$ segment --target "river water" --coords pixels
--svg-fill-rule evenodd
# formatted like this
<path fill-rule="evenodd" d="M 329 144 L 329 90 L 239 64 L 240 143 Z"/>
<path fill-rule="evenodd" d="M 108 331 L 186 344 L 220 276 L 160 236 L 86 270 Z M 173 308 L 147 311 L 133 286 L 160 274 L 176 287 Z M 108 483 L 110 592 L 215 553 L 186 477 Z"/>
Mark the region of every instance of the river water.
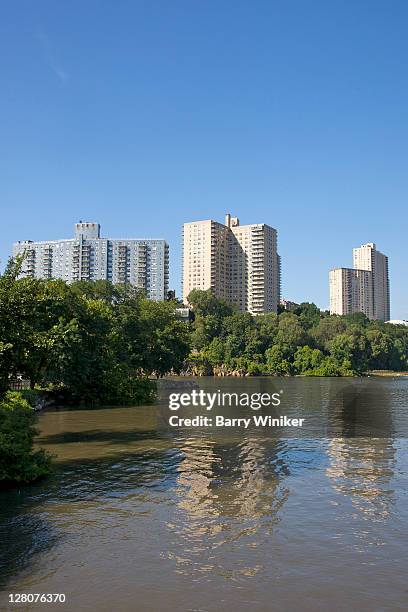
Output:
<path fill-rule="evenodd" d="M 284 393 L 280 414 L 303 415 L 307 424 L 302 433 L 264 428 L 173 428 L 168 425 L 169 412 L 166 396 L 177 382 L 162 386 L 161 401 L 157 406 L 95 409 L 54 409 L 39 414 L 39 444 L 55 455 L 53 476 L 37 484 L 0 493 L 0 609 L 19 609 L 19 605 L 8 604 L 9 593 L 66 593 L 66 604 L 25 604 L 23 609 L 125 611 L 307 610 L 407 610 L 408 446 L 406 437 L 408 404 L 408 378 L 390 379 L 255 379 L 233 380 L 201 379 L 180 381 L 181 388 L 228 389 Z"/>

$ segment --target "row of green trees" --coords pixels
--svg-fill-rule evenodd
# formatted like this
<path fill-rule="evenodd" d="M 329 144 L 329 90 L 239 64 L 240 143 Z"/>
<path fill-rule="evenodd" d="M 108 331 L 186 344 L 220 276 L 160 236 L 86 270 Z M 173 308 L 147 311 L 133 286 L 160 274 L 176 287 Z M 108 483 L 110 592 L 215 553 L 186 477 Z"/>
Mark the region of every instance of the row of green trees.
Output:
<path fill-rule="evenodd" d="M 132 286 L 116 286 L 106 281 L 83 281 L 69 285 L 61 280 L 44 280 L 19 277 L 21 261 L 17 260 L 10 263 L 5 273 L 0 277 L 0 397 L 9 388 L 10 380 L 18 375 L 29 380 L 32 387 L 48 388 L 73 401 L 120 403 L 146 401 L 152 397 L 151 377 L 184 370 L 192 365 L 210 374 L 215 369 L 242 370 L 246 373 L 281 375 L 305 374 L 326 376 L 355 375 L 374 369 L 404 370 L 408 368 L 408 328 L 370 320 L 360 314 L 340 317 L 322 313 L 314 304 L 304 303 L 292 312 L 271 313 L 257 317 L 235 311 L 210 291 L 193 290 L 188 298 L 195 314 L 192 324 L 183 323 L 176 315 L 176 302 L 152 302 Z"/>
<path fill-rule="evenodd" d="M 18 278 L 20 261 L 11 263 L 0 281 L 0 393 L 8 388 L 10 379 L 18 375 L 31 381 L 31 387 L 38 386 L 53 389 L 73 401 L 120 403 L 146 401 L 151 395 L 153 387 L 149 382 L 149 375 L 161 376 L 172 370 L 179 371 L 189 350 L 189 336 L 187 327 L 174 316 L 175 302 L 151 302 L 139 291 L 130 286 L 115 286 L 106 281 L 80 282 L 69 285 L 61 280 L 44 280 L 29 278 Z"/>
<path fill-rule="evenodd" d="M 408 328 L 369 320 L 361 313 L 348 316 L 331 316 L 326 312 L 321 312 L 314 304 L 304 303 L 291 312 L 270 313 L 256 318 L 247 313 L 237 313 L 225 302 L 215 297 L 211 291 L 194 291 L 188 296 L 196 317 L 192 325 L 190 365 L 198 372 L 210 374 L 215 371 L 238 371 L 251 374 L 336 376 L 360 375 L 370 370 L 383 369 L 402 371 L 408 369 Z"/>

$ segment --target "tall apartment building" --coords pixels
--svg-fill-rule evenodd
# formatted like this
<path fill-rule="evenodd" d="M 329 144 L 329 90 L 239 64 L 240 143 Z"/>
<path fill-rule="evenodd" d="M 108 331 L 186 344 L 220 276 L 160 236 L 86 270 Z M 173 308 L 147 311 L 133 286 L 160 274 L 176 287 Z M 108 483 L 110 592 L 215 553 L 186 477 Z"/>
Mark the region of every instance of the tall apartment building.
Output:
<path fill-rule="evenodd" d="M 377 250 L 375 243 L 368 243 L 353 249 L 353 267 L 358 269 L 367 270 L 372 272 L 373 299 L 373 305 L 374 313 L 373 318 L 387 322 L 390 318 L 390 296 L 389 285 L 388 262 L 388 257 Z"/>
<path fill-rule="evenodd" d="M 388 258 L 377 250 L 374 243 L 369 243 L 353 250 L 353 268 L 338 268 L 330 271 L 329 277 L 330 293 L 330 314 L 352 314 L 356 312 L 362 312 L 370 319 L 388 321 L 390 317 L 390 303 L 388 269 Z"/>
<path fill-rule="evenodd" d="M 162 300 L 166 298 L 168 287 L 169 251 L 167 243 L 163 240 L 147 239 L 112 239 L 100 237 L 100 224 L 88 222 L 80 222 L 75 225 L 75 237 L 70 239 L 35 242 L 29 240 L 16 242 L 13 246 L 13 255 L 25 253 L 22 273 L 37 278 L 60 278 L 70 283 L 79 280 L 108 280 L 116 284 L 131 284 L 146 291 L 147 296 L 154 300 Z"/>
<path fill-rule="evenodd" d="M 345 315 L 357 312 L 362 312 L 370 319 L 374 319 L 373 306 L 373 299 L 372 276 L 371 272 L 364 270 L 359 270 L 348 268 L 338 268 L 330 271 L 329 275 L 330 291 L 330 313 L 333 314 Z"/>
<path fill-rule="evenodd" d="M 194 289 L 205 290 L 211 288 L 215 294 L 240 310 L 258 314 L 277 311 L 277 306 L 280 296 L 280 258 L 277 252 L 277 231 L 265 224 L 240 225 L 238 218 L 226 214 L 225 224 L 210 220 L 185 223 L 183 227 L 183 300 L 186 304 L 189 293 Z"/>

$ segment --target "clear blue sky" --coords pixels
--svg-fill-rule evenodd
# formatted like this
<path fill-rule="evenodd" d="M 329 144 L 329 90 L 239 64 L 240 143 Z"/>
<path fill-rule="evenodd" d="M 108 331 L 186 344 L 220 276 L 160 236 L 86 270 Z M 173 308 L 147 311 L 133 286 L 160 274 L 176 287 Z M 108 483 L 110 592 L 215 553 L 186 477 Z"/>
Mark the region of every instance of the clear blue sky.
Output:
<path fill-rule="evenodd" d="M 392 318 L 408 318 L 407 248 L 408 156 L 408 5 L 407 1 L 233 0 L 34 1 L 3 0 L 0 9 L 0 204 L 0 255 L 4 266 L 14 240 L 72 237 L 74 223 L 80 219 L 99 221 L 106 237 L 166 237 L 171 248 L 171 285 L 179 291 L 182 222 L 208 218 L 223 220 L 225 211 L 238 215 L 242 223 L 265 222 L 278 229 L 283 276 L 283 296 L 289 299 L 314 301 L 321 307 L 328 306 L 328 271 L 331 267 L 352 265 L 352 247 L 372 240 L 390 258 Z"/>

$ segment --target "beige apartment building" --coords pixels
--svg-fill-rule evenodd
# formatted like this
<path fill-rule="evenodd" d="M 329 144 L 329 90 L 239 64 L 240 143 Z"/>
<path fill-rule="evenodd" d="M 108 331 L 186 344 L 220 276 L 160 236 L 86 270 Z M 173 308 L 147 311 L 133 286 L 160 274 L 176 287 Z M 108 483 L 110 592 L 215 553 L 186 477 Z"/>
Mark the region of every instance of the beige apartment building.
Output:
<path fill-rule="evenodd" d="M 330 271 L 329 275 L 330 297 L 330 313 L 342 315 L 352 314 L 356 312 L 362 312 L 370 319 L 388 321 L 390 317 L 390 302 L 388 268 L 388 258 L 377 250 L 374 243 L 369 243 L 353 249 L 353 268 L 337 268 Z"/>
<path fill-rule="evenodd" d="M 329 274 L 330 294 L 330 313 L 342 315 L 352 314 L 356 312 L 362 312 L 370 319 L 374 319 L 373 307 L 372 273 L 365 270 L 359 270 L 348 268 L 337 268 L 331 270 Z"/>
<path fill-rule="evenodd" d="M 369 270 L 372 274 L 373 298 L 373 318 L 384 321 L 390 320 L 390 296 L 389 285 L 388 262 L 388 257 L 377 250 L 375 243 L 368 243 L 353 249 L 353 267 L 363 270 Z"/>
<path fill-rule="evenodd" d="M 240 225 L 238 218 L 227 214 L 224 224 L 209 220 L 185 223 L 183 227 L 183 301 L 187 304 L 189 292 L 194 289 L 205 290 L 211 288 L 217 296 L 224 299 L 241 311 L 247 311 L 253 314 L 261 314 L 267 312 L 276 312 L 280 296 L 280 259 L 277 253 L 277 233 L 275 229 L 265 224 Z"/>

